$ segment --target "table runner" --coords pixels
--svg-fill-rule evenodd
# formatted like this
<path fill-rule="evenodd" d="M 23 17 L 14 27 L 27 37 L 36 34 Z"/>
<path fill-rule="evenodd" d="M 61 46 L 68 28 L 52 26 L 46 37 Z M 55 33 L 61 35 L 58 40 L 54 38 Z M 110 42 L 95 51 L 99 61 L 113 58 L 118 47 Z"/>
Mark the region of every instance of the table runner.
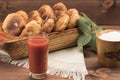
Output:
<path fill-rule="evenodd" d="M 47 73 L 53 75 L 60 76 L 64 78 L 71 78 L 71 77 L 75 80 L 84 80 L 86 75 L 88 74 L 85 63 L 83 54 L 83 50 L 82 48 L 72 47 L 70 48 L 69 48 L 57 51 L 52 52 L 49 54 L 48 55 L 48 69 Z M 5 52 L 1 50 L 0 51 L 0 60 L 4 62 L 13 64 L 19 66 L 21 66 L 25 68 L 29 68 L 28 62 L 28 58 L 16 60 L 11 59 L 9 55 Z"/>

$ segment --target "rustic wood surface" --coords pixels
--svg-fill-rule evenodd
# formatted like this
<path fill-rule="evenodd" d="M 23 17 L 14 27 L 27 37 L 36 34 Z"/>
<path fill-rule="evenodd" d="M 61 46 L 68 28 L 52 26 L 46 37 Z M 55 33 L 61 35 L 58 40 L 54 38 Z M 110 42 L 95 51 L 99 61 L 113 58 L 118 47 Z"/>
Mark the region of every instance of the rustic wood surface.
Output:
<path fill-rule="evenodd" d="M 86 78 L 86 80 L 119 80 L 120 78 L 120 68 L 106 68 L 110 70 L 108 71 L 103 71 L 102 73 L 98 74 L 97 75 L 96 71 L 102 69 L 107 69 L 105 68 L 100 66 L 97 62 L 97 58 L 96 53 L 95 53 L 89 48 L 85 48 L 85 61 L 89 74 Z M 0 80 L 34 80 L 32 79 L 28 76 L 29 70 L 21 67 L 17 67 L 17 66 L 1 62 L 0 63 Z M 49 74 L 47 79 L 44 80 L 74 80 L 72 79 L 66 79 L 50 75 Z"/>
<path fill-rule="evenodd" d="M 29 70 L 21 67 L 18 67 L 14 65 L 8 64 L 1 62 L 0 63 L 0 80 L 33 80 L 33 79 L 29 77 Z M 44 80 L 67 80 L 69 79 L 65 79 L 58 77 L 50 75 L 49 74 L 47 79 Z"/>
<path fill-rule="evenodd" d="M 92 49 L 88 47 L 87 49 L 86 47 L 84 48 L 85 60 L 86 66 L 88 70 L 88 74 L 89 73 L 85 80 L 120 80 L 120 67 L 112 68 L 107 68 L 99 65 L 97 61 L 97 57 L 96 52 L 92 51 Z M 98 71 L 101 70 L 100 74 L 99 75 Z"/>

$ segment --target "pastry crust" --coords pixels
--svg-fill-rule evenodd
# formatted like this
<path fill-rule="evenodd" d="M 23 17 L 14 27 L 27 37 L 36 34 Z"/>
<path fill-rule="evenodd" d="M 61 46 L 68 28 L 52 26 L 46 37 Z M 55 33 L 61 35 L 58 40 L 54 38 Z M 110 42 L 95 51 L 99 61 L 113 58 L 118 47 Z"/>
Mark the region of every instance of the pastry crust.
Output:
<path fill-rule="evenodd" d="M 43 5 L 43 6 L 39 8 L 39 12 L 41 13 L 41 18 L 42 16 L 43 22 L 42 31 L 48 33 L 49 33 L 53 30 L 55 23 L 56 17 L 52 8 L 48 5 Z"/>
<path fill-rule="evenodd" d="M 58 11 L 63 11 L 67 12 L 67 8 L 62 2 L 58 2 L 60 3 L 57 3 L 52 7 L 55 12 Z"/>
<path fill-rule="evenodd" d="M 26 12 L 22 10 L 18 10 L 20 11 L 15 12 L 21 15 L 25 20 L 27 23 L 28 19 L 28 16 Z"/>
<path fill-rule="evenodd" d="M 54 31 L 62 31 L 66 29 L 69 21 L 69 16 L 66 14 L 62 15 L 61 14 L 61 18 L 60 16 L 55 25 Z"/>
<path fill-rule="evenodd" d="M 55 24 L 54 19 L 47 19 L 43 26 L 42 27 L 42 31 L 48 33 L 49 33 L 53 30 L 54 24 Z"/>
<path fill-rule="evenodd" d="M 63 3 L 59 2 L 60 3 L 55 3 L 57 4 L 53 5 L 52 9 L 53 7 L 55 14 L 57 18 L 55 26 L 54 31 L 62 31 L 66 29 L 69 21 L 69 16 L 67 14 L 67 8 Z"/>
<path fill-rule="evenodd" d="M 68 28 L 74 28 L 77 24 L 77 20 L 81 18 L 80 17 L 78 10 L 73 8 L 74 9 L 69 9 L 67 12 L 68 16 L 69 14 L 70 20 L 69 18 Z"/>
<path fill-rule="evenodd" d="M 38 10 L 34 10 L 29 13 L 29 18 L 36 17 L 37 16 L 41 16 L 41 15 Z"/>
<path fill-rule="evenodd" d="M 36 20 L 38 23 L 39 21 L 40 26 L 44 25 L 43 24 L 43 20 L 40 16 L 40 15 L 39 11 L 35 10 L 33 12 L 32 10 L 29 14 L 29 21 Z"/>
<path fill-rule="evenodd" d="M 40 13 L 43 20 L 50 19 L 54 19 L 55 20 L 56 19 L 53 9 L 48 5 L 44 5 L 42 6 L 37 10 L 40 12 Z"/>
<path fill-rule="evenodd" d="M 25 28 L 20 35 L 20 36 L 25 37 L 30 36 L 34 36 L 39 35 L 41 31 L 41 27 L 39 23 L 40 22 L 35 21 L 37 20 L 34 20 L 30 21 L 30 22 L 26 24 Z"/>
<path fill-rule="evenodd" d="M 24 28 L 26 24 L 26 22 L 23 17 L 19 14 L 15 13 L 10 13 L 12 14 L 8 14 L 8 15 L 5 19 L 3 23 L 2 28 L 4 32 L 15 36 L 18 36 Z"/>

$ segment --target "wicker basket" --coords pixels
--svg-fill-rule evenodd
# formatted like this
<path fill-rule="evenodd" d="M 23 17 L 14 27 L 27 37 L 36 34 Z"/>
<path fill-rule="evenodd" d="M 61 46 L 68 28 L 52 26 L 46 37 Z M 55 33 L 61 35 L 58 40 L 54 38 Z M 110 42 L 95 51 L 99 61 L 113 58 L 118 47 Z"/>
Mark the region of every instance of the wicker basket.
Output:
<path fill-rule="evenodd" d="M 50 52 L 53 51 L 69 47 L 74 46 L 76 45 L 77 39 L 79 35 L 80 32 L 79 32 L 78 28 L 72 28 L 74 29 L 69 29 L 62 32 L 55 32 L 48 34 L 49 44 L 49 50 Z M 28 56 L 27 47 L 27 38 L 22 38 L 24 39 L 15 40 L 3 43 L 4 42 L 0 42 L 0 48 L 5 51 L 14 59 L 18 59 L 23 58 Z"/>
<path fill-rule="evenodd" d="M 0 42 L 0 48 L 6 52 L 12 57 L 10 58 L 16 59 L 23 58 L 28 56 L 27 47 L 27 38 L 22 38 L 24 39 L 15 40 L 7 42 L 2 43 L 4 42 Z"/>

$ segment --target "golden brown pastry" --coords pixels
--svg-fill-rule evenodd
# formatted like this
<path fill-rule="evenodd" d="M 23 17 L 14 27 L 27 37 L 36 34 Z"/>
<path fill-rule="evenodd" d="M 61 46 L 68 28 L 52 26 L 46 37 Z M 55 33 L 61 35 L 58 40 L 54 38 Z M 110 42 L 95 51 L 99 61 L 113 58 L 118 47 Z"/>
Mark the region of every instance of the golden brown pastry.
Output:
<path fill-rule="evenodd" d="M 43 22 L 42 31 L 48 33 L 49 33 L 53 30 L 55 23 L 56 17 L 52 8 L 48 5 L 42 5 L 44 6 L 40 7 L 39 11 L 41 14 L 41 18 L 42 16 Z"/>
<path fill-rule="evenodd" d="M 41 27 L 39 23 L 40 22 L 35 21 L 37 20 L 33 20 L 31 21 L 28 23 L 27 23 L 25 27 L 20 35 L 20 36 L 24 37 L 29 36 L 34 36 L 39 35 L 41 31 Z"/>
<path fill-rule="evenodd" d="M 79 14 L 79 11 L 77 9 L 73 8 L 72 9 L 68 9 L 67 13 L 70 17 L 71 16 L 74 14 Z"/>
<path fill-rule="evenodd" d="M 26 24 L 26 22 L 23 17 L 19 14 L 15 13 L 11 13 L 10 15 L 9 13 L 3 22 L 2 28 L 4 32 L 15 36 L 18 36 L 24 28 Z"/>
<path fill-rule="evenodd" d="M 42 16 L 41 15 L 38 10 L 34 10 L 29 13 L 29 18 L 38 16 Z"/>
<path fill-rule="evenodd" d="M 55 25 L 54 30 L 55 31 L 62 31 L 66 29 L 69 21 L 69 16 L 66 14 L 60 14 L 62 15 L 58 16 L 59 17 Z"/>
<path fill-rule="evenodd" d="M 26 23 L 28 20 L 28 16 L 26 12 L 22 10 L 20 10 L 15 13 L 21 14 L 21 16 L 25 19 Z"/>
<path fill-rule="evenodd" d="M 45 20 L 47 17 L 47 19 L 51 18 L 52 19 L 56 19 L 53 9 L 48 5 L 44 5 L 40 7 L 38 11 L 39 11 L 43 20 Z"/>
<path fill-rule="evenodd" d="M 63 11 L 67 12 L 67 8 L 62 2 L 58 2 L 60 3 L 55 3 L 57 4 L 53 5 L 53 7 L 52 7 L 55 12 L 58 11 Z"/>
<path fill-rule="evenodd" d="M 54 19 L 47 19 L 43 26 L 42 27 L 42 31 L 48 33 L 50 33 L 53 29 L 55 22 L 54 24 Z"/>
<path fill-rule="evenodd" d="M 33 20 L 37 20 L 35 21 L 39 22 L 39 23 L 42 27 L 43 21 L 41 17 L 40 18 L 40 13 L 36 10 L 32 11 L 29 13 L 29 21 Z"/>
<path fill-rule="evenodd" d="M 64 11 L 56 11 L 55 14 L 58 20 L 61 16 L 67 15 L 68 14 Z"/>
<path fill-rule="evenodd" d="M 68 28 L 72 28 L 76 26 L 77 25 L 77 21 L 80 17 L 78 10 L 73 8 L 74 9 L 70 9 L 67 11 L 67 15 L 68 14 L 70 18 L 69 21 Z"/>
<path fill-rule="evenodd" d="M 65 30 L 68 24 L 69 20 L 69 16 L 67 14 L 67 8 L 63 3 L 59 2 L 60 3 L 55 3 L 57 4 L 53 5 L 53 9 L 57 18 L 56 23 L 54 29 L 54 31 L 61 31 Z"/>

